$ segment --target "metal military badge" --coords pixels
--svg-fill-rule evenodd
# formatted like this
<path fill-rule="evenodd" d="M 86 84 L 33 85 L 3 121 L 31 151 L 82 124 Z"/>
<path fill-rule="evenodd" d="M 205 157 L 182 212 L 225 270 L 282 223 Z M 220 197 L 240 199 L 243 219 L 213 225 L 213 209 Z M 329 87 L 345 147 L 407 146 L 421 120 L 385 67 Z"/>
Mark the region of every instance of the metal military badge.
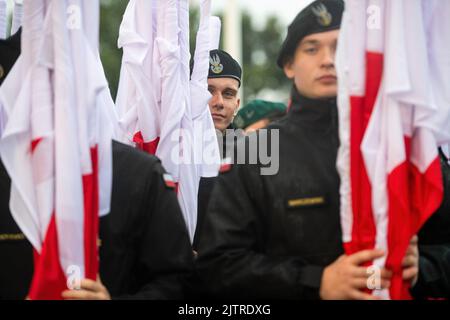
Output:
<path fill-rule="evenodd" d="M 223 70 L 224 68 L 222 64 L 221 63 L 220 58 L 217 54 L 212 57 L 210 57 L 211 71 L 216 74 L 220 74 Z"/>
<path fill-rule="evenodd" d="M 322 26 L 326 27 L 331 25 L 332 21 L 332 16 L 324 4 L 320 4 L 312 8 L 312 11 L 317 18 L 318 23 Z"/>

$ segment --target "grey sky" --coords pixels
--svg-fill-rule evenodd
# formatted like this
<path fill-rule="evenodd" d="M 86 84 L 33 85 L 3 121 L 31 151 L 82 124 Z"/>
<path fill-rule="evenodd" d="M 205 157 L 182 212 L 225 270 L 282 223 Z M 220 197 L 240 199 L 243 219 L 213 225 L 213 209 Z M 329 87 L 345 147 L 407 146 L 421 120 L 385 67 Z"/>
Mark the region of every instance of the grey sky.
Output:
<path fill-rule="evenodd" d="M 244 8 L 249 12 L 251 12 L 257 26 L 260 26 L 268 16 L 274 14 L 280 17 L 282 23 L 287 26 L 303 8 L 312 2 L 312 0 L 237 0 L 243 10 Z M 229 0 L 212 0 L 213 14 L 223 10 Z M 198 4 L 198 0 L 191 0 L 192 3 Z"/>

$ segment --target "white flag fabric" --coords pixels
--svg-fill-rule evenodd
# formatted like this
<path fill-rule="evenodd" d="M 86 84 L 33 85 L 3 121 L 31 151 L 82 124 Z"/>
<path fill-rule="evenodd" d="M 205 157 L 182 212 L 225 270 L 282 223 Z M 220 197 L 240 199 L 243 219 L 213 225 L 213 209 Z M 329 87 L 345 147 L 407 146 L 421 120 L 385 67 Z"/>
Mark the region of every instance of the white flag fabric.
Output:
<path fill-rule="evenodd" d="M 11 30 L 11 35 L 15 34 L 19 29 L 22 25 L 23 11 L 23 0 L 14 0 L 13 13 L 12 25 Z"/>
<path fill-rule="evenodd" d="M 189 2 L 186 0 L 182 0 L 177 2 L 178 10 L 178 23 L 180 31 L 179 35 L 180 65 L 179 75 L 181 84 L 179 97 L 184 107 L 184 113 L 181 119 L 179 136 L 180 136 L 179 168 L 178 179 L 178 199 L 188 230 L 191 242 L 193 241 L 197 222 L 197 198 L 199 183 L 199 177 L 198 168 L 195 161 L 196 149 L 196 144 L 194 132 L 193 109 L 190 87 L 190 67 L 189 36 Z"/>
<path fill-rule="evenodd" d="M 33 146 L 36 152 L 39 137 L 42 143 L 52 139 L 53 132 L 52 119 L 48 119 L 48 112 L 52 107 L 51 102 L 50 74 L 48 68 L 43 65 L 47 58 L 41 53 L 46 39 L 41 37 L 44 31 L 45 4 L 44 0 L 40 0 L 28 5 L 28 16 L 26 29 L 30 31 L 23 35 L 22 42 L 23 49 L 21 56 L 1 89 L 2 104 L 8 116 L 5 131 L 0 145 L 2 159 L 12 179 L 11 204 L 12 213 L 18 224 L 34 247 L 40 252 L 42 240 L 45 236 L 38 226 L 42 224 L 47 225 L 53 210 L 42 210 L 43 214 L 38 214 L 38 207 L 39 197 L 34 190 L 33 155 L 29 150 Z M 46 172 L 51 189 L 52 172 Z M 51 159 L 53 150 L 47 150 Z M 49 165 L 51 169 L 52 163 L 50 159 Z M 41 59 L 35 59 L 39 54 Z M 45 198 L 44 192 L 40 193 Z M 41 117 L 43 121 L 38 121 Z"/>
<path fill-rule="evenodd" d="M 119 87 L 116 103 L 120 119 L 120 126 L 123 131 L 122 141 L 133 145 L 160 158 L 165 169 L 173 176 L 181 209 L 192 241 L 195 232 L 197 217 L 197 195 L 200 176 L 216 176 L 220 165 L 220 157 L 213 123 L 208 106 L 210 95 L 207 89 L 207 79 L 209 64 L 209 51 L 212 46 L 217 45 L 220 32 L 220 23 L 217 18 L 210 23 L 210 0 L 200 1 L 201 21 L 198 35 L 193 74 L 190 79 L 189 26 L 189 2 L 185 0 L 161 0 L 145 1 L 135 0 L 129 2 L 122 22 L 118 44 L 124 52 Z"/>
<path fill-rule="evenodd" d="M 420 0 L 404 1 L 371 0 L 367 1 L 347 0 L 339 42 L 338 57 L 340 131 L 341 145 L 338 158 L 338 166 L 341 177 L 341 216 L 344 246 L 348 254 L 375 247 L 386 250 L 387 256 L 373 262 L 378 267 L 384 266 L 393 271 L 392 283 L 389 291 L 374 292 L 384 298 L 409 299 L 409 284 L 403 283 L 401 264 L 410 240 L 441 203 L 443 190 L 440 166 L 437 150 L 440 144 L 448 141 L 450 101 L 446 92 L 436 78 L 442 77 L 442 72 L 434 72 L 430 66 L 443 59 L 433 54 L 433 47 L 429 45 L 432 38 L 431 30 L 439 25 L 440 31 L 447 23 L 444 16 L 450 14 L 449 6 Z M 432 6 L 435 17 L 427 22 L 426 15 Z M 448 52 L 448 45 L 439 44 L 444 52 Z M 449 63 L 443 68 L 448 72 Z"/>
<path fill-rule="evenodd" d="M 197 222 L 197 197 L 200 177 L 210 177 L 217 176 L 220 165 L 220 155 L 214 125 L 208 105 L 211 95 L 208 90 L 207 80 L 209 65 L 209 50 L 217 44 L 220 37 L 220 20 L 211 17 L 211 0 L 202 0 L 200 4 L 200 22 L 196 40 L 196 45 L 194 57 L 194 62 L 190 82 L 188 65 L 189 61 L 188 41 L 183 42 L 185 57 L 182 61 L 184 76 L 183 87 L 189 87 L 186 97 L 186 112 L 182 121 L 183 155 L 185 160 L 189 160 L 188 164 L 182 164 L 180 174 L 180 185 L 179 200 L 185 218 L 188 222 L 189 233 L 192 241 L 195 233 Z M 185 9 L 181 13 L 188 22 L 188 1 L 183 1 Z M 187 33 L 189 29 L 188 24 L 181 24 L 182 33 Z"/>
<path fill-rule="evenodd" d="M 2 159 L 12 180 L 10 209 L 17 223 L 32 244 L 36 252 L 35 271 L 29 295 L 31 299 L 61 299 L 61 292 L 68 287 L 66 274 L 75 272 L 83 278 L 97 279 L 98 269 L 97 235 L 99 215 L 109 212 L 112 177 L 112 158 L 111 139 L 113 125 L 107 115 L 105 100 L 98 98 L 108 89 L 98 56 L 98 39 L 93 38 L 98 32 L 98 17 L 91 12 L 98 12 L 99 1 L 69 0 L 39 0 L 24 2 L 24 17 L 22 41 L 22 54 L 8 79 L 12 85 L 17 78 L 22 79 L 18 97 L 12 105 L 10 95 L 14 92 L 1 92 L 2 103 L 8 112 L 8 119 L 0 147 Z M 86 24 L 93 28 L 86 31 Z"/>
<path fill-rule="evenodd" d="M 211 0 L 203 0 L 200 5 L 200 20 L 199 29 L 197 34 L 196 47 L 194 58 L 194 66 L 192 72 L 190 86 L 191 102 L 194 126 L 195 155 L 201 159 L 196 159 L 196 163 L 200 163 L 199 171 L 200 177 L 212 177 L 217 176 L 221 161 L 219 148 L 216 142 L 216 133 L 208 102 L 212 98 L 208 90 L 207 78 L 209 70 L 209 52 L 219 46 L 221 23 L 219 17 L 211 17 Z"/>
<path fill-rule="evenodd" d="M 161 128 L 160 139 L 156 154 L 161 160 L 165 169 L 172 175 L 177 183 L 180 176 L 179 172 L 180 152 L 182 152 L 180 143 L 181 133 L 181 122 L 188 109 L 186 95 L 187 90 L 183 90 L 183 85 L 182 80 L 186 86 L 188 84 L 183 80 L 180 35 L 182 31 L 179 25 L 180 13 L 177 0 L 158 0 L 158 21 L 157 36 L 155 40 L 155 44 L 159 54 L 159 63 L 161 70 L 161 85 L 160 128 Z"/>
<path fill-rule="evenodd" d="M 5 0 L 0 0 L 0 40 L 6 39 L 7 35 L 7 1 Z"/>
<path fill-rule="evenodd" d="M 214 50 L 219 49 L 221 31 L 222 25 L 221 27 L 221 22 L 220 18 L 216 16 L 212 16 L 210 19 L 210 50 Z"/>
<path fill-rule="evenodd" d="M 24 28 L 27 31 L 22 34 L 22 54 L 9 76 L 6 83 L 2 88 L 2 103 L 8 115 L 8 119 L 0 146 L 0 150 L 3 162 L 12 180 L 10 204 L 11 213 L 19 226 L 31 243 L 38 254 L 43 255 L 49 252 L 54 252 L 56 247 L 44 245 L 46 239 L 55 238 L 54 201 L 54 154 L 53 141 L 54 137 L 52 96 L 49 65 L 47 62 L 51 61 L 52 52 L 45 47 L 49 45 L 46 37 L 41 36 L 52 31 L 49 16 L 46 12 L 46 1 L 40 0 L 27 3 L 25 11 L 26 21 Z M 47 282 L 49 288 L 57 287 L 60 268 L 57 260 L 46 266 L 49 272 L 54 273 L 56 281 Z M 32 283 L 30 293 L 34 298 L 33 292 L 42 278 L 39 275 L 43 269 L 38 262 L 35 266 L 35 276 Z"/>

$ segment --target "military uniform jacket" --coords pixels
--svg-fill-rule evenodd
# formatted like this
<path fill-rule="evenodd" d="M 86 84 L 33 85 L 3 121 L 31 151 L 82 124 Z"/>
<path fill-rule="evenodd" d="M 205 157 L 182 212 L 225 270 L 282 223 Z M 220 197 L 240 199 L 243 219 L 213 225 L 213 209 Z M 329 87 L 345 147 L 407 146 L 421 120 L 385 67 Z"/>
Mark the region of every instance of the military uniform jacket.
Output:
<path fill-rule="evenodd" d="M 262 161 L 257 164 L 233 165 L 229 171 L 221 174 L 214 189 L 199 239 L 197 269 L 210 293 L 217 297 L 294 299 L 301 298 L 318 298 L 323 268 L 331 263 L 343 253 L 341 238 L 339 210 L 339 177 L 335 166 L 338 146 L 337 109 L 335 99 L 318 101 L 305 98 L 294 92 L 292 105 L 286 118 L 269 126 L 269 132 L 279 131 L 279 142 L 271 135 L 270 145 L 273 157 L 278 153 L 274 145 L 279 144 L 279 171 L 274 175 L 261 175 Z M 259 131 L 256 136 L 261 139 L 264 131 Z M 249 143 L 250 137 L 237 143 Z"/>
<path fill-rule="evenodd" d="M 7 39 L 0 39 L 0 85 L 2 84 L 10 70 L 11 70 L 13 66 L 20 54 L 21 42 L 21 27 L 16 33 Z"/>
<path fill-rule="evenodd" d="M 192 251 L 186 227 L 178 203 L 175 191 L 163 179 L 164 170 L 158 159 L 128 146 L 113 141 L 113 184 L 111 206 L 111 212 L 100 220 L 99 240 L 100 278 L 113 298 L 152 299 L 179 299 L 183 297 L 183 288 L 181 279 L 192 270 L 193 262 Z M 26 296 L 31 280 L 33 267 L 31 246 L 21 234 L 8 209 L 10 181 L 2 165 L 0 183 L 1 191 L 0 234 L 11 234 L 9 241 L 0 241 L 0 299 L 22 299 Z"/>
<path fill-rule="evenodd" d="M 279 149 L 280 161 L 278 174 L 266 176 L 261 175 L 262 162 L 255 165 L 235 165 L 218 178 L 201 232 L 198 247 L 199 257 L 196 264 L 197 274 L 201 274 L 207 291 L 216 297 L 237 298 L 264 298 L 301 299 L 318 298 L 323 269 L 343 253 L 339 212 L 339 178 L 336 168 L 336 161 L 338 146 L 337 109 L 334 100 L 310 100 L 293 92 L 291 108 L 286 118 L 269 126 L 269 130 L 279 130 Z M 450 246 L 448 240 L 450 226 L 448 205 L 450 197 L 449 169 L 446 161 L 443 165 L 445 191 L 445 199 L 441 208 L 425 226 L 421 232 L 419 268 L 419 279 L 412 292 L 416 298 L 431 297 L 449 297 Z M 269 143 L 276 154 L 273 147 L 276 142 L 272 139 Z M 261 140 L 262 131 L 256 134 Z"/>
<path fill-rule="evenodd" d="M 217 177 L 201 177 L 199 182 L 198 201 L 198 209 L 197 226 L 193 241 L 193 248 L 197 249 L 198 241 L 206 212 Z M 237 132 L 231 123 L 227 130 L 233 130 L 234 133 L 231 138 L 225 135 L 218 137 L 219 148 L 221 157 L 222 160 L 231 157 L 230 152 L 234 147 L 238 140 L 244 137 L 243 130 L 237 130 Z"/>

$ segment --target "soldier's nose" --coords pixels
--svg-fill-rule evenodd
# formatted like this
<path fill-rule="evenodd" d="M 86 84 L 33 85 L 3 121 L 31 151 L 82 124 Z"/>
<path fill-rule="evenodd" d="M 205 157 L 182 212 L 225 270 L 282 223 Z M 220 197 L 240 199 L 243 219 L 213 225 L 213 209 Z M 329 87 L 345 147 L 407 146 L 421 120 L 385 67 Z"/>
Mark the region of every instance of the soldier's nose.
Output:
<path fill-rule="evenodd" d="M 213 108 L 221 110 L 222 108 L 223 110 L 223 100 L 221 95 L 219 94 L 214 96 L 211 102 L 212 102 Z"/>
<path fill-rule="evenodd" d="M 216 104 L 212 107 L 217 110 L 222 110 L 224 108 L 223 104 L 219 103 Z"/>

